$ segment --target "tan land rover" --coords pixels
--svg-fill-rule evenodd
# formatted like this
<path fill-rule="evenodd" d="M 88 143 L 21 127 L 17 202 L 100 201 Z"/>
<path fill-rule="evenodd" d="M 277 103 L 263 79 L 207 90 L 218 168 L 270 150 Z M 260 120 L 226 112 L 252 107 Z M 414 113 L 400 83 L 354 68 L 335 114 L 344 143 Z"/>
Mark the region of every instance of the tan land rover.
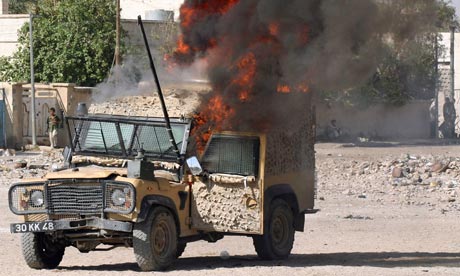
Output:
<path fill-rule="evenodd" d="M 229 234 L 251 236 L 258 255 L 264 259 L 278 259 L 288 257 L 292 249 L 295 231 L 304 231 L 304 214 L 314 212 L 314 138 L 311 124 L 300 125 L 297 133 L 286 134 L 282 131 L 264 134 L 229 132 L 215 133 L 208 142 L 206 149 L 199 162 L 197 158 L 187 156 L 191 121 L 182 119 L 171 119 L 171 127 L 182 158 L 178 159 L 173 150 L 163 119 L 155 119 L 114 116 L 90 115 L 77 117 L 67 117 L 65 121 L 68 127 L 71 140 L 70 150 L 65 151 L 66 163 L 63 167 L 47 174 L 44 178 L 28 180 L 12 185 L 9 192 L 9 204 L 12 212 L 22 217 L 24 222 L 11 224 L 11 232 L 22 234 L 22 249 L 27 266 L 38 269 L 49 269 L 57 267 L 61 261 L 66 247 L 73 246 L 84 252 L 89 252 L 101 244 L 133 247 L 137 262 L 142 270 L 163 270 L 171 266 L 176 258 L 180 256 L 189 242 L 204 240 L 214 242 Z"/>

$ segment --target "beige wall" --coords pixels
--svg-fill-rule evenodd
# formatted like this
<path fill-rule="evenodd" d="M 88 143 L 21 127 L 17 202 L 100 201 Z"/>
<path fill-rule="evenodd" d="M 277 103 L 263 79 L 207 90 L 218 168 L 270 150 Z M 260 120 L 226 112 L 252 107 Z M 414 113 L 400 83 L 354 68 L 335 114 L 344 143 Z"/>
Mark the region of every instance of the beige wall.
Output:
<path fill-rule="evenodd" d="M 74 115 L 79 102 L 90 102 L 92 92 L 92 88 L 77 87 L 73 84 L 36 84 L 36 111 L 37 133 L 37 141 L 39 145 L 50 145 L 46 133 L 46 120 L 48 115 L 47 110 L 51 107 L 55 107 L 59 116 L 62 116 L 60 110 L 63 110 L 66 115 Z M 31 144 L 30 129 L 27 125 L 31 122 L 30 115 L 30 84 L 13 84 L 0 82 L 0 88 L 5 88 L 6 93 L 7 111 L 7 118 L 6 127 L 8 147 L 17 148 L 25 144 Z M 58 147 L 65 147 L 68 143 L 68 133 L 66 128 L 59 130 L 58 141 Z M 24 109 L 29 112 L 24 113 Z"/>
<path fill-rule="evenodd" d="M 334 105 L 328 106 L 324 104 L 317 105 L 317 120 L 318 134 L 321 134 L 333 119 L 337 120 L 337 125 L 342 129 L 344 133 L 353 136 L 357 136 L 374 137 L 386 139 L 397 139 L 401 138 L 410 139 L 425 139 L 430 138 L 430 117 L 429 108 L 432 101 L 415 101 L 400 107 L 381 105 L 372 106 L 366 109 L 361 109 L 349 108 L 338 105 Z"/>
<path fill-rule="evenodd" d="M 22 92 L 23 92 L 21 84 L 14 84 L 4 83 L 0 82 L 0 88 L 5 89 L 5 101 L 6 105 L 5 124 L 5 128 L 7 136 L 7 147 L 12 148 L 18 148 L 23 145 L 22 136 L 23 121 Z M 0 93 L 0 97 L 4 97 Z"/>

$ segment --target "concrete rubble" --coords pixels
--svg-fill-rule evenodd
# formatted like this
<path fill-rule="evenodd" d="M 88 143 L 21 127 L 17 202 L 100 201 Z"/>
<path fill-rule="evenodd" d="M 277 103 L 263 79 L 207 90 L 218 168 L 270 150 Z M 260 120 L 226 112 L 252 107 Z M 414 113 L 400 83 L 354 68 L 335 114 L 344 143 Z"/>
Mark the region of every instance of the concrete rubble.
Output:
<path fill-rule="evenodd" d="M 0 157 L 0 184 L 6 185 L 10 185 L 23 179 L 36 178 L 40 178 L 50 171 L 53 164 L 62 164 L 63 158 L 60 150 L 51 150 L 44 148 L 40 150 L 21 152 L 23 151 L 15 152 L 14 156 L 8 155 L 4 155 Z"/>
<path fill-rule="evenodd" d="M 94 103 L 89 108 L 89 113 L 116 115 L 136 116 L 147 117 L 163 117 L 160 101 L 157 96 L 130 96 L 128 97 L 124 97 L 114 98 L 102 103 Z M 201 96 L 206 93 L 206 91 L 198 92 L 190 92 L 185 90 L 171 89 L 165 89 L 164 91 L 166 104 L 168 108 L 169 117 L 182 117 L 180 116 L 190 117 L 194 112 L 200 102 Z"/>
<path fill-rule="evenodd" d="M 460 211 L 460 199 L 458 195 L 460 191 L 460 158 L 451 156 L 434 156 L 430 155 L 424 156 L 403 154 L 398 158 L 381 160 L 359 161 L 334 157 L 321 160 L 317 165 L 321 196 L 328 199 L 328 190 L 339 190 L 340 195 L 359 198 L 363 200 L 369 200 L 378 201 L 383 205 L 387 202 L 399 203 L 403 205 L 411 205 L 422 206 L 431 210 L 438 210 L 444 213 L 448 211 Z"/>

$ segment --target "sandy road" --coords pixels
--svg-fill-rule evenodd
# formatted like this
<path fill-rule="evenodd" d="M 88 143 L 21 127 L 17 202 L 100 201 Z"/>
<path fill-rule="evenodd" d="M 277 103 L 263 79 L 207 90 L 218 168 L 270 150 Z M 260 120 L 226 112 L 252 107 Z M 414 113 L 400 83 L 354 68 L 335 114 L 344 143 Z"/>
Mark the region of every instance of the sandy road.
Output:
<path fill-rule="evenodd" d="M 336 275 L 460 275 L 460 224 L 458 211 L 441 214 L 419 206 L 403 206 L 396 204 L 382 204 L 374 200 L 364 200 L 343 195 L 331 188 L 324 201 L 317 201 L 321 212 L 307 217 L 305 232 L 297 234 L 292 257 L 286 261 L 268 262 L 257 260 L 250 237 L 227 237 L 213 245 L 203 242 L 189 244 L 183 256 L 177 262 L 174 270 L 155 274 L 162 275 Z M 112 251 L 82 254 L 73 248 L 68 248 L 60 267 L 50 271 L 35 271 L 27 268 L 22 259 L 19 243 L 21 237 L 9 233 L 9 223 L 19 220 L 9 212 L 7 204 L 7 186 L 0 186 L 0 275 L 140 275 L 148 273 L 138 272 L 132 251 L 128 248 L 119 248 Z M 319 145 L 318 150 L 318 159 L 326 158 L 330 152 L 341 154 L 342 158 L 368 158 L 382 154 L 398 154 L 402 151 L 423 152 L 431 151 L 448 152 L 458 151 L 459 147 L 439 147 L 428 150 L 426 146 L 394 149 L 358 149 L 336 148 L 331 145 Z M 224 260 L 219 257 L 219 253 L 224 250 L 228 251 L 232 257 L 228 260 Z M 351 214 L 369 219 L 344 219 Z"/>

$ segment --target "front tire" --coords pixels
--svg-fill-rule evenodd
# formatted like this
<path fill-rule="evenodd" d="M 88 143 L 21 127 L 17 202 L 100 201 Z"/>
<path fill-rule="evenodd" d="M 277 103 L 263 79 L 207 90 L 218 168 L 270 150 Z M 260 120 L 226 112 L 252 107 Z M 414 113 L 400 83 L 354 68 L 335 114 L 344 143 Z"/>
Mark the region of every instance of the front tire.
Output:
<path fill-rule="evenodd" d="M 261 259 L 268 260 L 275 260 L 286 259 L 290 254 L 293 247 L 295 233 L 294 224 L 294 215 L 289 205 L 283 199 L 275 199 L 270 205 L 267 222 L 264 226 L 264 235 L 253 236 L 253 244 L 258 255 Z"/>
<path fill-rule="evenodd" d="M 53 269 L 57 267 L 62 260 L 65 250 L 65 246 L 59 243 L 53 242 L 48 236 L 43 233 L 23 233 L 21 239 L 22 251 L 25 261 L 30 268 L 37 269 Z"/>
<path fill-rule="evenodd" d="M 174 262 L 177 257 L 178 243 L 178 236 L 177 227 L 173 215 L 167 208 L 161 207 L 155 207 L 144 221 L 134 225 L 133 236 L 133 244 L 135 256 L 139 267 L 143 271 L 163 271 L 169 268 Z"/>

